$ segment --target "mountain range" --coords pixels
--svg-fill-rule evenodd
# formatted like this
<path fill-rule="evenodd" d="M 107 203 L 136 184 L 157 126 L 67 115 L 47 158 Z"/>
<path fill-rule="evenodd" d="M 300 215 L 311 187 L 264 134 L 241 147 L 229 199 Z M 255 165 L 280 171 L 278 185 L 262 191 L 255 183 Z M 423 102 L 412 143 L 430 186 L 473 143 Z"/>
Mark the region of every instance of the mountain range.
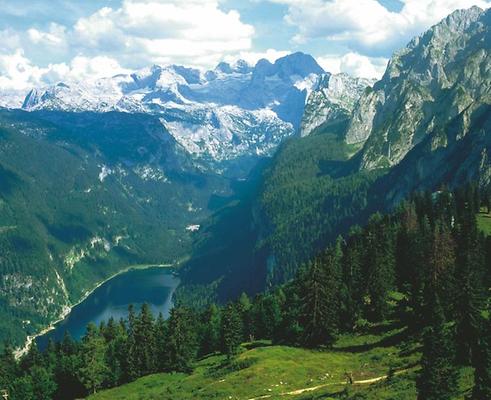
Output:
<path fill-rule="evenodd" d="M 205 72 L 180 66 L 155 66 L 130 74 L 84 82 L 60 82 L 52 86 L 32 89 L 18 109 L 0 110 L 0 178 L 0 244 L 3 256 L 0 260 L 0 314 L 4 331 L 17 341 L 52 320 L 98 282 L 130 264 L 182 262 L 180 299 L 225 300 L 244 290 L 252 292 L 291 279 L 300 265 L 353 224 L 365 222 L 370 212 L 392 208 L 413 191 L 438 190 L 442 185 L 455 186 L 472 180 L 489 186 L 491 178 L 491 11 L 475 8 L 457 11 L 394 54 L 382 79 L 377 82 L 324 71 L 311 56 L 297 52 L 272 62 L 261 60 L 253 67 L 241 60 L 233 64 L 221 63 L 213 70 Z"/>
<path fill-rule="evenodd" d="M 491 11 L 474 8 L 456 11 L 394 54 L 382 79 L 374 84 L 352 79 L 345 83 L 342 76 L 332 77 L 326 75 L 308 97 L 300 132 L 303 137 L 287 141 L 282 145 L 265 171 L 256 196 L 246 207 L 253 223 L 246 237 L 255 241 L 248 250 L 254 254 L 246 263 L 226 261 L 215 277 L 218 282 L 221 274 L 232 276 L 249 269 L 266 279 L 266 285 L 287 281 L 295 276 L 298 266 L 306 262 L 340 234 L 345 234 L 355 224 L 365 223 L 373 212 L 390 210 L 412 193 L 427 190 L 434 192 L 444 187 L 458 187 L 468 182 L 476 182 L 483 188 L 491 183 L 491 71 L 490 67 L 491 41 Z M 205 286 L 212 286 L 213 281 L 198 273 L 202 266 L 195 264 L 186 275 L 195 284 L 198 275 Z M 359 95 L 336 94 L 336 88 L 348 86 L 352 88 L 346 93 Z M 228 273 L 231 264 L 237 266 L 233 273 Z M 241 285 L 237 281 L 226 286 Z"/>
<path fill-rule="evenodd" d="M 271 155 L 278 144 L 287 137 L 292 135 L 299 129 L 306 100 L 309 94 L 316 86 L 325 72 L 310 55 L 296 53 L 279 59 L 273 64 L 263 58 L 253 67 L 241 59 L 232 65 L 222 62 L 214 70 L 203 72 L 199 70 L 174 65 L 163 67 L 155 65 L 128 75 L 122 75 L 84 82 L 70 83 L 60 82 L 50 87 L 30 90 L 21 107 L 27 111 L 43 110 L 53 110 L 69 112 L 104 112 L 113 111 L 131 113 L 143 113 L 159 116 L 163 125 L 188 152 L 197 158 L 218 164 L 244 156 Z"/>

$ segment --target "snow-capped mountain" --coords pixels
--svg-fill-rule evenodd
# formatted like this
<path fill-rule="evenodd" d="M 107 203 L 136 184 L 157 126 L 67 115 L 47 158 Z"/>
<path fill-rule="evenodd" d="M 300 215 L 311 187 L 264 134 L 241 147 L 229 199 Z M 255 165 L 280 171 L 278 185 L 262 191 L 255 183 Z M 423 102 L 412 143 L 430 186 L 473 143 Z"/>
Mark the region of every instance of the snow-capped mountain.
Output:
<path fill-rule="evenodd" d="M 279 59 L 273 64 L 266 60 L 260 60 L 254 67 L 241 60 L 233 64 L 221 62 L 214 70 L 205 72 L 180 66 L 155 66 L 143 69 L 132 74 L 75 83 L 61 82 L 48 88 L 34 89 L 26 96 L 22 108 L 29 111 L 44 110 L 54 110 L 72 112 L 106 112 L 113 111 L 135 113 L 147 113 L 159 115 L 161 122 L 180 144 L 190 153 L 199 158 L 214 161 L 228 161 L 242 156 L 267 155 L 286 137 L 291 136 L 299 130 L 307 98 L 318 85 L 324 71 L 311 56 L 301 53 L 295 53 Z"/>

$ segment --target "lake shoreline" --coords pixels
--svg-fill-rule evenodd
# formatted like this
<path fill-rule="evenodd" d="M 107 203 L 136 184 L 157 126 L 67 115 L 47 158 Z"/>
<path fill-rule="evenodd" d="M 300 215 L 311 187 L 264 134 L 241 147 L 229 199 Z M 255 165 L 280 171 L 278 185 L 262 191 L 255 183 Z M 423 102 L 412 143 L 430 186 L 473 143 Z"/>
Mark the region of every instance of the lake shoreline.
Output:
<path fill-rule="evenodd" d="M 63 321 L 72 312 L 73 308 L 79 305 L 83 302 L 100 287 L 111 280 L 130 271 L 141 270 L 145 270 L 155 268 L 160 268 L 171 269 L 175 267 L 175 264 L 147 264 L 143 265 L 135 265 L 129 266 L 115 273 L 98 283 L 91 289 L 85 292 L 79 301 L 69 306 L 65 306 L 62 312 L 55 321 L 51 322 L 47 327 L 38 332 L 33 335 L 28 335 L 24 344 L 24 346 L 17 348 L 14 352 L 15 359 L 18 360 L 28 352 L 32 344 L 38 337 L 42 336 L 55 329 L 57 324 Z"/>

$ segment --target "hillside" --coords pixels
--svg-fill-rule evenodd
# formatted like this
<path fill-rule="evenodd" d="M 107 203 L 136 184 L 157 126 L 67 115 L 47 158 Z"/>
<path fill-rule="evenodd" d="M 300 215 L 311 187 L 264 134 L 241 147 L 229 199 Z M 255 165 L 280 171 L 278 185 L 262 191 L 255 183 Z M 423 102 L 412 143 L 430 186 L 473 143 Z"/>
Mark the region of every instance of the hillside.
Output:
<path fill-rule="evenodd" d="M 414 363 L 419 354 L 410 351 L 415 347 L 414 343 L 397 342 L 397 330 L 388 330 L 385 334 L 368 334 L 342 338 L 333 351 L 314 351 L 281 346 L 272 346 L 266 343 L 243 343 L 244 350 L 231 366 L 225 364 L 222 356 L 210 356 L 199 361 L 193 374 L 163 374 L 151 375 L 140 379 L 133 383 L 99 393 L 88 398 L 92 400 L 151 400 L 196 399 L 225 398 L 237 400 L 281 399 L 288 398 L 303 400 L 345 398 L 349 394 L 353 399 L 376 400 L 412 400 L 416 398 L 415 379 L 420 368 Z M 462 369 L 459 394 L 448 400 L 463 400 L 472 386 L 472 377 L 470 369 Z M 347 385 L 346 373 L 351 373 L 354 380 L 353 385 Z M 394 375 L 391 379 L 387 376 L 392 368 Z M 396 338 L 396 343 L 388 345 L 392 338 Z M 370 350 L 356 350 L 369 347 Z M 385 330 L 391 327 L 380 327 Z"/>
<path fill-rule="evenodd" d="M 1 318 L 0 343 L 7 339 L 19 345 L 27 333 L 33 333 L 57 317 L 97 283 L 132 264 L 175 263 L 188 255 L 191 249 L 192 233 L 186 228 L 192 224 L 198 224 L 213 212 L 208 203 L 213 195 L 234 196 L 228 179 L 205 171 L 193 162 L 156 119 L 148 116 L 117 113 L 100 114 L 30 113 L 19 111 L 0 111 L 0 179 L 0 246 L 2 253 L 0 260 L 0 310 Z"/>
<path fill-rule="evenodd" d="M 249 399 L 269 398 L 273 399 L 288 398 L 302 399 L 323 398 L 341 393 L 347 386 L 346 372 L 351 374 L 355 382 L 362 381 L 349 390 L 353 393 L 358 392 L 369 395 L 365 399 L 382 399 L 397 398 L 401 400 L 415 398 L 415 388 L 412 379 L 419 368 L 415 366 L 419 357 L 418 344 L 402 341 L 401 330 L 390 325 L 373 327 L 374 332 L 341 338 L 333 350 L 309 350 L 283 346 L 273 346 L 267 342 L 244 343 L 242 353 L 229 365 L 223 356 L 213 355 L 198 361 L 192 374 L 161 374 L 145 377 L 125 386 L 102 392 L 88 398 L 95 400 L 116 399 L 121 400 L 146 399 L 209 399 L 214 398 Z M 396 375 L 389 384 L 385 378 L 391 368 L 400 371 L 400 375 Z M 369 383 L 372 378 L 374 387 Z M 376 378 L 382 378 L 378 384 Z"/>
<path fill-rule="evenodd" d="M 303 138 L 291 138 L 281 146 L 264 174 L 256 199 L 250 206 L 256 240 L 252 269 L 262 271 L 269 285 L 286 281 L 294 275 L 297 267 L 315 254 L 338 235 L 344 233 L 354 224 L 364 224 L 371 212 L 391 210 L 412 193 L 426 190 L 437 191 L 444 187 L 456 188 L 467 182 L 476 182 L 483 188 L 491 182 L 491 117 L 490 108 L 491 79 L 489 65 L 491 50 L 491 11 L 475 7 L 468 10 L 458 10 L 413 40 L 404 48 L 394 54 L 382 79 L 364 91 L 355 103 L 345 100 L 341 109 L 334 108 L 321 85 L 309 95 L 303 125 L 319 127 Z M 205 279 L 200 283 L 208 285 L 213 283 Z"/>
<path fill-rule="evenodd" d="M 16 363 L 8 349 L 0 359 L 0 384 L 8 390 L 14 400 L 24 400 L 22 394 L 42 390 L 46 398 L 71 399 L 101 392 L 96 398 L 198 398 L 229 397 L 242 399 L 325 396 L 348 399 L 365 398 L 414 398 L 416 391 L 421 398 L 460 399 L 472 393 L 472 400 L 481 400 L 491 390 L 490 367 L 491 321 L 489 317 L 489 288 L 491 280 L 491 241 L 479 231 L 476 215 L 489 199 L 481 198 L 476 185 L 450 192 L 427 193 L 414 196 L 390 215 L 374 214 L 364 228 L 354 228 L 346 238 L 340 238 L 308 263 L 289 283 L 251 298 L 244 294 L 228 304 L 193 309 L 180 304 L 173 308 L 168 319 L 153 317 L 149 305 L 143 304 L 138 314 L 130 305 L 127 320 L 111 320 L 99 326 L 89 323 L 85 335 L 78 343 L 67 334 L 60 343 L 50 343 L 41 354 L 35 345 Z M 121 386 L 108 392 L 102 390 Z"/>

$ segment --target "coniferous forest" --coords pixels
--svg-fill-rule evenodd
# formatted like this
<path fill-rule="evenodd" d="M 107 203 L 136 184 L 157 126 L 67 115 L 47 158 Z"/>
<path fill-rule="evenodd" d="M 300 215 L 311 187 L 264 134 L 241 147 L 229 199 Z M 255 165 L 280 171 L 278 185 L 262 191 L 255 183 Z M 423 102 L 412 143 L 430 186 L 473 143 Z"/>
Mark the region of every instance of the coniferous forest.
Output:
<path fill-rule="evenodd" d="M 76 343 L 68 334 L 60 343 L 50 342 L 43 352 L 33 345 L 28 353 L 17 361 L 7 343 L 0 362 L 0 387 L 8 389 L 12 399 L 68 399 L 79 398 L 106 388 L 117 386 L 155 372 L 177 372 L 190 373 L 196 360 L 213 353 L 225 354 L 225 364 L 232 365 L 244 342 L 267 339 L 274 343 L 307 348 L 332 348 L 340 334 L 356 332 L 371 324 L 389 320 L 396 321 L 404 327 L 403 335 L 420 342 L 422 355 L 416 385 L 419 400 L 442 400 L 452 398 L 458 386 L 459 370 L 463 365 L 474 369 L 474 382 L 470 399 L 475 400 L 491 399 L 491 335 L 489 289 L 491 285 L 491 237 L 486 237 L 478 228 L 476 216 L 483 208 L 491 210 L 491 195 L 472 185 L 454 192 L 445 190 L 414 195 L 389 215 L 374 214 L 365 227 L 354 227 L 346 238 L 340 237 L 329 247 L 307 264 L 300 267 L 296 278 L 282 286 L 251 298 L 244 294 L 235 301 L 224 305 L 213 305 L 201 310 L 176 305 L 166 321 L 160 314 L 156 319 L 145 304 L 138 311 L 130 307 L 128 320 L 110 320 L 99 326 L 89 325 L 82 340 Z"/>

